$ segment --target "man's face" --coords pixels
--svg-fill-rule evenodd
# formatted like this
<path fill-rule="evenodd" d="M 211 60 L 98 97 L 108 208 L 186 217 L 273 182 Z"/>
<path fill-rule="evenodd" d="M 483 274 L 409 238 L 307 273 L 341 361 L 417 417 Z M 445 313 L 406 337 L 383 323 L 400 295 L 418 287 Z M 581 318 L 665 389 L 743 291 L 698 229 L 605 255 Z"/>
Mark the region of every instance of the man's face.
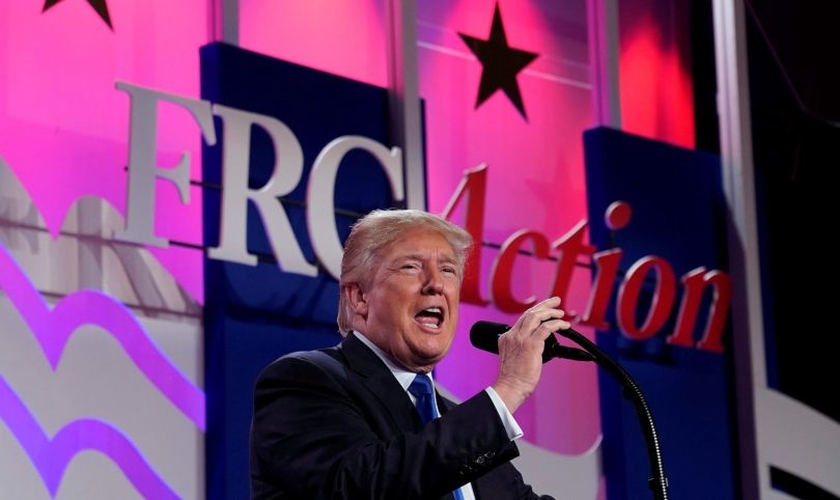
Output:
<path fill-rule="evenodd" d="M 448 353 L 457 325 L 461 277 L 458 270 L 455 253 L 445 238 L 436 232 L 427 230 L 414 230 L 382 250 L 370 287 L 362 291 L 366 315 L 362 332 L 396 361 L 412 371 L 429 371 Z"/>

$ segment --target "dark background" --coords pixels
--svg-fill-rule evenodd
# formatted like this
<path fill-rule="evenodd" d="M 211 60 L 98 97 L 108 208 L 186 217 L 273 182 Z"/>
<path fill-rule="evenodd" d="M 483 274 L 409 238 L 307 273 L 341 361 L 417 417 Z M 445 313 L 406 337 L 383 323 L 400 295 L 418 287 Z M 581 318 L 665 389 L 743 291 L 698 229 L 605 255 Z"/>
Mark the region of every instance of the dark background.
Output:
<path fill-rule="evenodd" d="M 837 21 L 840 7 L 836 2 L 752 0 L 745 2 L 750 109 L 755 174 L 758 225 L 761 251 L 768 375 L 768 384 L 840 423 L 840 398 L 836 397 L 833 348 L 836 329 L 831 312 L 837 308 L 835 287 L 840 273 L 834 261 L 834 224 L 830 217 L 837 192 L 833 174 L 840 162 L 836 145 L 840 143 L 840 96 L 840 74 L 835 67 Z M 691 2 L 692 59 L 695 87 L 697 149 L 719 152 L 711 1 Z"/>

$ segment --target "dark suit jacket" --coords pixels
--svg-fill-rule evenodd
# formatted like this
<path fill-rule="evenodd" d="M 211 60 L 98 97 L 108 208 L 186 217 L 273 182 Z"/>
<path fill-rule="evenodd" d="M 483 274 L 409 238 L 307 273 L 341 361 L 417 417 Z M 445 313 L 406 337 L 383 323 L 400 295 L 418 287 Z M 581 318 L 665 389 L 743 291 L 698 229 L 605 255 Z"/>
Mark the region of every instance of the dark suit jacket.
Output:
<path fill-rule="evenodd" d="M 292 353 L 273 362 L 259 376 L 256 385 L 250 448 L 251 491 L 253 500 L 278 499 L 312 500 L 327 499 L 373 500 L 452 499 L 451 490 L 471 481 L 478 500 L 514 500 L 539 498 L 509 461 L 519 455 L 517 447 L 508 437 L 489 396 L 483 391 L 459 405 L 438 396 L 442 417 L 423 427 L 409 397 L 382 361 L 351 333 L 337 346 L 316 351 Z"/>

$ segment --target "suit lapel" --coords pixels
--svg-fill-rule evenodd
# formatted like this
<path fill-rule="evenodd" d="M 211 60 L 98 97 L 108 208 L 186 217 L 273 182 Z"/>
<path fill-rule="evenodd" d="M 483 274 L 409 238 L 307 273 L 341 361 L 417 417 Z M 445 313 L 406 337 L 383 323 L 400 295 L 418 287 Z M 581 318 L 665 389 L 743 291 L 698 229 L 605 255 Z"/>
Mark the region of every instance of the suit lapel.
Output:
<path fill-rule="evenodd" d="M 395 426 L 402 430 L 411 430 L 419 428 L 421 423 L 414 406 L 408 396 L 383 361 L 361 341 L 354 334 L 350 333 L 341 341 L 340 348 L 345 355 L 349 369 L 357 375 L 373 397 L 377 399 L 383 408 L 385 413 L 391 417 Z"/>
<path fill-rule="evenodd" d="M 398 429 L 406 431 L 418 430 L 422 427 L 422 423 L 416 410 L 408 396 L 383 361 L 361 341 L 354 334 L 350 333 L 340 343 L 339 348 L 343 353 L 346 360 L 348 369 L 359 377 L 362 383 L 379 402 L 383 408 L 383 414 L 389 415 L 394 426 Z M 436 392 L 437 401 L 441 414 L 445 414 L 448 410 L 455 406 L 454 402 L 444 398 Z M 481 500 L 480 488 L 473 482 L 473 488 L 477 500 Z M 454 496 L 450 494 L 441 498 L 454 500 Z"/>

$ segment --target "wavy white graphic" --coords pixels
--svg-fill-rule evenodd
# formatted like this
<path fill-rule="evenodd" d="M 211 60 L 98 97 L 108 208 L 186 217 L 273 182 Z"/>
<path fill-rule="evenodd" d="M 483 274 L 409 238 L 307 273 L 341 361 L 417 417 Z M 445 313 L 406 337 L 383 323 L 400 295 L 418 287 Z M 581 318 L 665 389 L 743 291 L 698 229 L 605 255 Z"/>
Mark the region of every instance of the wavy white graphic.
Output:
<path fill-rule="evenodd" d="M 138 451 L 130 439 L 119 430 L 106 422 L 90 419 L 78 419 L 66 425 L 54 437 L 48 437 L 25 405 L 4 379 L 0 376 L 0 420 L 4 421 L 31 459 L 51 495 L 55 496 L 65 471 L 70 461 L 79 453 L 86 450 L 95 450 L 111 458 L 120 468 L 145 499 L 178 499 L 177 495 L 156 473 Z"/>
<path fill-rule="evenodd" d="M 70 210 L 58 239 L 51 237 L 39 212 L 6 163 L 0 157 L 0 324 L 0 451 L 0 500 L 27 500 L 47 495 L 51 498 L 121 498 L 166 499 L 203 497 L 203 433 L 205 426 L 205 395 L 195 381 L 200 378 L 201 342 L 200 311 L 143 248 L 122 245 L 108 238 L 109 227 L 122 222 L 110 204 L 98 199 L 82 199 Z"/>
<path fill-rule="evenodd" d="M 52 367 L 56 367 L 69 338 L 78 327 L 84 324 L 95 324 L 110 332 L 118 340 L 134 363 L 161 392 L 203 431 L 205 426 L 205 408 L 204 393 L 182 374 L 160 350 L 127 308 L 123 304 L 104 294 L 94 291 L 81 291 L 63 298 L 51 310 L 4 247 L 0 245 L 0 285 L 26 321 L 36 337 Z"/>

